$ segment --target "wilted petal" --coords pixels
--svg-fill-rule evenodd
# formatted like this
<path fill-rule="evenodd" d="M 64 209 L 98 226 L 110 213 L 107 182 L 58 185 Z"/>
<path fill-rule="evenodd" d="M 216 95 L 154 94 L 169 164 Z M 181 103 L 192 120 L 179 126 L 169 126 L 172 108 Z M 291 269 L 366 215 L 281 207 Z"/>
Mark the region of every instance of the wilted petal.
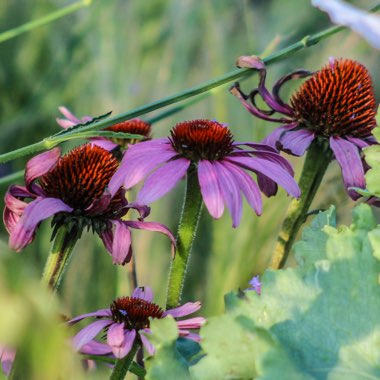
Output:
<path fill-rule="evenodd" d="M 198 177 L 202 195 L 205 204 L 209 212 L 213 218 L 217 219 L 221 217 L 224 211 L 224 203 L 222 194 L 218 180 L 216 171 L 212 163 L 206 160 L 201 160 L 198 164 Z"/>
<path fill-rule="evenodd" d="M 112 255 L 114 264 L 119 264 L 123 265 L 130 261 L 131 234 L 126 221 L 112 220 L 114 226 L 112 248 Z"/>
<path fill-rule="evenodd" d="M 266 195 L 268 197 L 274 196 L 277 194 L 278 188 L 277 183 L 266 176 L 260 173 L 257 173 L 257 181 L 260 189 L 262 193 Z"/>
<path fill-rule="evenodd" d="M 107 338 L 107 343 L 111 346 L 113 354 L 118 358 L 122 358 L 126 356 L 130 351 L 132 347 L 135 340 L 136 334 L 135 330 L 130 330 L 125 331 L 124 326 L 124 322 L 119 324 L 114 324 L 108 329 Z"/>
<path fill-rule="evenodd" d="M 368 13 L 342 1 L 338 0 L 312 0 L 312 4 L 328 14 L 333 22 L 340 25 L 344 25 L 349 27 L 363 37 L 376 48 L 380 50 L 380 18 L 376 15 Z"/>
<path fill-rule="evenodd" d="M 288 193 L 294 197 L 298 198 L 300 195 L 300 191 L 298 186 L 296 182 L 290 174 L 277 164 L 261 158 L 257 157 L 253 158 L 245 157 L 230 157 L 225 159 L 232 162 L 240 166 L 245 168 L 262 174 L 267 177 L 271 180 L 274 181 L 284 188 Z"/>
<path fill-rule="evenodd" d="M 286 133 L 281 137 L 280 141 L 282 148 L 285 152 L 289 152 L 297 156 L 303 156 L 305 152 L 315 137 L 314 133 L 306 129 L 302 129 L 294 131 L 290 131 Z"/>
<path fill-rule="evenodd" d="M 291 124 L 281 126 L 277 128 L 267 136 L 263 139 L 262 143 L 276 148 L 281 147 L 281 139 L 282 135 L 288 131 L 292 130 L 298 126 L 298 123 L 294 122 L 296 123 L 289 123 Z"/>
<path fill-rule="evenodd" d="M 168 310 L 164 312 L 163 316 L 171 315 L 175 318 L 182 317 L 193 313 L 197 311 L 201 308 L 201 303 L 199 302 L 189 302 L 185 304 L 175 308 Z"/>
<path fill-rule="evenodd" d="M 83 346 L 89 342 L 103 329 L 108 326 L 112 324 L 114 322 L 111 320 L 97 320 L 84 328 L 78 332 L 79 333 L 75 335 L 73 339 L 73 343 L 74 349 L 79 351 L 82 347 Z"/>
<path fill-rule="evenodd" d="M 356 187 L 364 189 L 366 185 L 365 182 L 364 171 L 358 147 L 346 140 L 339 137 L 330 137 L 330 146 L 334 153 L 335 157 L 339 164 L 342 170 L 344 184 L 350 197 L 355 200 L 361 196 L 353 190 L 348 190 L 349 187 Z"/>
<path fill-rule="evenodd" d="M 112 178 L 109 184 L 109 190 L 113 196 L 123 184 L 126 189 L 129 189 L 146 177 L 150 172 L 161 164 L 176 156 L 178 154 L 172 149 L 167 148 L 170 144 L 160 141 L 159 143 L 153 140 L 140 143 L 129 147 L 122 160 L 120 166 Z"/>
<path fill-rule="evenodd" d="M 81 315 L 78 316 L 72 319 L 67 322 L 69 324 L 73 324 L 82 320 L 86 318 L 93 317 L 99 318 L 100 317 L 111 317 L 111 312 L 109 308 L 107 309 L 101 309 L 94 312 L 89 313 Z"/>
<path fill-rule="evenodd" d="M 59 212 L 71 212 L 73 209 L 69 206 L 59 199 L 53 198 L 37 198 L 26 207 L 22 216 L 14 228 L 10 235 L 9 244 L 12 249 L 19 251 L 27 245 L 30 244 L 34 237 L 34 233 L 39 224 L 42 220 L 46 219 Z"/>
<path fill-rule="evenodd" d="M 227 206 L 232 217 L 232 227 L 237 227 L 240 223 L 242 212 L 242 197 L 240 191 L 240 189 L 237 185 L 234 177 L 224 165 L 218 161 L 214 161 L 214 167 L 217 172 L 218 179 L 223 196 L 225 202 Z"/>
<path fill-rule="evenodd" d="M 132 297 L 137 298 L 139 298 L 147 301 L 150 302 L 153 300 L 153 292 L 151 288 L 147 286 L 142 286 L 144 287 L 139 287 L 135 288 L 132 294 Z"/>
<path fill-rule="evenodd" d="M 166 163 L 151 174 L 144 183 L 144 185 L 137 195 L 137 202 L 149 204 L 160 198 L 174 188 L 178 181 L 184 177 L 190 165 L 190 160 L 184 158 L 180 158 Z"/>
<path fill-rule="evenodd" d="M 25 179 L 26 187 L 30 188 L 32 182 L 36 179 L 46 174 L 51 169 L 56 165 L 60 157 L 61 149 L 58 147 L 42 153 L 34 157 L 28 161 L 26 166 L 25 173 Z"/>
<path fill-rule="evenodd" d="M 256 213 L 257 215 L 261 215 L 262 211 L 262 203 L 261 194 L 257 184 L 254 181 L 245 171 L 225 160 L 224 164 L 234 176 L 237 185 L 243 193 L 246 198 L 248 203 Z"/>

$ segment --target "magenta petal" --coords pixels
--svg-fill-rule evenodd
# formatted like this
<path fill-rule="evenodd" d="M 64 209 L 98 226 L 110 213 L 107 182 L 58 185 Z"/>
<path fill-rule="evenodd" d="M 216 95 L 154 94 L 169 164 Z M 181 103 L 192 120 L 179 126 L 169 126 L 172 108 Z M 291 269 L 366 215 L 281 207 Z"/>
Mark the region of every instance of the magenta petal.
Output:
<path fill-rule="evenodd" d="M 147 301 L 150 302 L 153 300 L 153 292 L 151 288 L 147 286 L 142 286 L 144 287 L 139 287 L 135 288 L 132 294 L 132 297 L 142 299 Z"/>
<path fill-rule="evenodd" d="M 41 176 L 45 174 L 56 165 L 60 157 L 61 151 L 58 147 L 42 153 L 36 156 L 29 160 L 26 166 L 25 175 L 25 181 L 27 188 L 30 188 L 31 183 L 36 179 Z"/>
<path fill-rule="evenodd" d="M 376 140 L 375 142 L 371 142 L 370 139 L 367 139 L 367 141 L 363 139 L 352 137 L 347 136 L 345 139 L 357 146 L 360 149 L 362 149 L 369 146 L 374 143 L 376 143 Z"/>
<path fill-rule="evenodd" d="M 351 198 L 355 200 L 361 196 L 353 190 L 348 190 L 349 187 L 357 187 L 363 189 L 366 187 L 365 179 L 364 175 L 364 171 L 358 147 L 352 143 L 342 138 L 338 137 L 330 137 L 330 146 L 334 153 L 335 157 L 339 164 L 342 170 L 344 184 L 348 193 Z"/>
<path fill-rule="evenodd" d="M 145 333 L 139 332 L 140 337 L 144 347 L 147 351 L 149 355 L 153 355 L 155 353 L 155 349 L 153 345 L 149 340 L 144 334 Z"/>
<path fill-rule="evenodd" d="M 180 158 L 166 163 L 151 174 L 144 183 L 144 185 L 137 195 L 137 202 L 145 204 L 150 204 L 170 191 L 178 182 L 178 181 L 184 177 L 190 165 L 190 160 L 184 158 Z"/>
<path fill-rule="evenodd" d="M 109 228 L 104 231 L 99 235 L 102 240 L 104 245 L 107 250 L 111 255 L 112 257 L 112 251 L 113 237 L 113 233 L 112 228 Z"/>
<path fill-rule="evenodd" d="M 59 199 L 53 198 L 38 198 L 32 202 L 25 208 L 24 213 L 10 235 L 9 244 L 12 249 L 19 251 L 27 245 L 30 244 L 34 237 L 34 233 L 39 224 L 42 220 L 46 219 L 59 212 L 71 212 L 73 209 L 69 206 Z"/>
<path fill-rule="evenodd" d="M 211 162 L 206 160 L 201 160 L 198 164 L 198 177 L 202 195 L 205 204 L 210 214 L 213 218 L 217 219 L 221 217 L 224 211 L 224 204 L 223 197 L 218 180 L 217 176 L 217 172 Z"/>
<path fill-rule="evenodd" d="M 242 214 L 242 197 L 240 192 L 240 188 L 238 187 L 234 177 L 229 171 L 227 167 L 223 165 L 223 163 L 219 161 L 214 161 L 214 167 L 218 174 L 218 179 L 223 196 L 224 200 L 231 215 L 233 220 L 232 226 L 233 228 L 237 227 L 240 223 L 241 218 Z"/>
<path fill-rule="evenodd" d="M 298 126 L 298 123 L 292 123 L 290 124 L 281 126 L 277 128 L 267 136 L 263 139 L 262 143 L 277 148 L 279 144 L 281 145 L 280 140 L 281 142 L 281 136 L 288 131 L 292 130 Z"/>
<path fill-rule="evenodd" d="M 296 182 L 291 175 L 280 166 L 279 165 L 268 160 L 262 159 L 258 157 L 253 158 L 247 157 L 229 157 L 228 160 L 238 165 L 255 172 L 261 173 L 265 176 L 274 181 L 284 188 L 289 194 L 297 198 L 300 196 L 300 190 Z"/>
<path fill-rule="evenodd" d="M 184 331 L 180 330 L 179 331 L 179 335 L 184 337 L 184 338 L 192 340 L 196 342 L 200 342 L 201 340 L 201 339 L 199 335 L 200 334 L 192 333 L 189 332 L 187 330 L 186 333 Z"/>
<path fill-rule="evenodd" d="M 135 340 L 136 334 L 136 330 L 124 330 L 124 323 L 119 324 L 114 324 L 109 327 L 107 334 L 107 342 L 110 346 L 114 355 L 118 358 L 123 358 L 128 354 L 132 347 Z"/>
<path fill-rule="evenodd" d="M 107 355 L 112 353 L 111 349 L 107 344 L 98 342 L 94 340 L 93 340 L 81 347 L 80 352 L 80 353 L 88 355 Z"/>
<path fill-rule="evenodd" d="M 261 215 L 262 211 L 262 200 L 260 191 L 258 186 L 250 176 L 246 172 L 235 165 L 234 165 L 226 161 L 225 160 L 224 164 L 234 176 L 237 185 L 243 193 L 246 198 L 248 203 L 251 207 L 256 213 L 257 215 Z"/>
<path fill-rule="evenodd" d="M 119 145 L 105 138 L 101 137 L 97 137 L 95 138 L 91 138 L 90 141 L 92 145 L 95 145 L 104 149 L 108 151 L 110 151 L 118 147 Z"/>
<path fill-rule="evenodd" d="M 68 120 L 59 118 L 56 118 L 56 120 L 57 124 L 61 126 L 62 128 L 67 129 L 77 124 L 79 124 Z"/>
<path fill-rule="evenodd" d="M 287 151 L 297 156 L 302 156 L 315 138 L 315 134 L 307 129 L 301 129 L 296 131 L 290 131 L 286 133 L 282 136 L 280 140 L 282 147 L 283 151 Z"/>
<path fill-rule="evenodd" d="M 74 337 L 73 339 L 73 343 L 74 349 L 79 351 L 82 347 L 83 346 L 89 342 L 103 329 L 113 323 L 112 320 L 97 320 L 84 328 L 77 333 Z"/>
<path fill-rule="evenodd" d="M 189 302 L 185 304 L 176 308 L 171 309 L 164 312 L 163 316 L 171 315 L 175 318 L 182 317 L 193 313 L 197 311 L 201 308 L 201 303 L 199 302 Z"/>
<path fill-rule="evenodd" d="M 72 319 L 67 322 L 69 324 L 73 324 L 82 320 L 86 318 L 93 317 L 111 317 L 111 312 L 109 308 L 107 309 L 101 309 L 94 312 L 89 313 L 81 315 L 78 316 Z"/>
<path fill-rule="evenodd" d="M 123 184 L 126 189 L 129 189 L 139 182 L 150 173 L 153 169 L 177 155 L 177 153 L 172 149 L 167 148 L 171 144 L 161 142 L 157 144 L 154 140 L 140 143 L 129 147 L 122 160 L 120 166 L 112 178 L 109 184 L 109 190 L 113 196 Z"/>
<path fill-rule="evenodd" d="M 5 347 L 0 347 L 0 360 L 2 368 L 3 373 L 7 376 L 9 376 L 13 365 L 14 359 L 15 361 L 16 351 L 13 349 L 9 349 Z"/>
<path fill-rule="evenodd" d="M 277 149 L 267 144 L 258 143 L 246 142 L 234 142 L 233 145 L 234 147 L 238 147 L 242 145 L 243 145 L 247 146 L 256 150 L 273 152 L 276 153 L 278 152 Z"/>
<path fill-rule="evenodd" d="M 177 325 L 179 329 L 197 329 L 199 328 L 206 323 L 206 319 L 202 317 L 195 317 L 193 318 L 187 319 L 185 320 L 177 321 Z"/>
<path fill-rule="evenodd" d="M 168 228 L 164 225 L 160 223 L 155 222 L 131 221 L 125 221 L 124 223 L 130 227 L 133 228 L 143 230 L 147 230 L 152 231 L 159 232 L 169 237 L 171 241 L 172 253 L 173 256 L 175 252 L 176 240 L 174 236 Z"/>
<path fill-rule="evenodd" d="M 128 227 L 127 222 L 116 220 L 112 220 L 114 227 L 112 247 L 112 255 L 114 264 L 119 264 L 123 265 L 130 261 L 131 233 Z"/>

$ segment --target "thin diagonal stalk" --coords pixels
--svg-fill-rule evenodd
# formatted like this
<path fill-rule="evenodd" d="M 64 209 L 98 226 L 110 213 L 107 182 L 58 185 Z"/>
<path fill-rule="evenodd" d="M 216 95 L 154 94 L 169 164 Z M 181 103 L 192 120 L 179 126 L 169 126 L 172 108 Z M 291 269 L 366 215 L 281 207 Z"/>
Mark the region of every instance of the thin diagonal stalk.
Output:
<path fill-rule="evenodd" d="M 202 209 L 203 203 L 202 196 L 200 190 L 196 168 L 191 167 L 187 175 L 186 191 L 177 234 L 177 245 L 176 254 L 171 263 L 167 295 L 166 308 L 169 309 L 177 307 L 180 303 L 187 270 L 191 255 L 193 243 L 197 230 Z"/>
<path fill-rule="evenodd" d="M 14 28 L 0 33 L 0 43 L 9 40 L 22 34 L 30 31 L 38 27 L 42 26 L 58 19 L 74 12 L 83 7 L 87 6 L 91 4 L 91 0 L 82 0 L 62 8 L 43 17 L 36 19 Z"/>
<path fill-rule="evenodd" d="M 59 136 L 50 136 L 41 141 L 31 145 L 6 153 L 0 155 L 0 163 L 15 159 L 19 157 L 47 149 L 50 149 L 67 139 L 72 138 L 79 133 L 91 130 L 99 130 L 107 127 L 148 113 L 167 106 L 206 92 L 235 80 L 241 79 L 257 72 L 251 69 L 236 69 L 214 79 L 205 82 L 176 94 L 166 97 L 154 102 L 136 108 L 130 111 L 75 129 L 70 129 Z M 268 66 L 289 56 L 302 49 L 312 46 L 325 39 L 345 29 L 345 27 L 339 26 L 335 26 L 310 36 L 306 36 L 299 41 L 262 59 L 264 63 Z M 376 12 L 380 7 L 380 3 L 371 9 Z"/>
<path fill-rule="evenodd" d="M 305 220 L 310 206 L 316 194 L 323 177 L 332 158 L 332 152 L 327 141 L 316 139 L 309 148 L 307 153 L 299 182 L 299 186 L 301 191 L 301 195 L 299 199 L 293 199 L 289 207 L 281 228 L 269 266 L 272 269 L 279 269 L 284 267 L 297 234 L 301 226 Z"/>

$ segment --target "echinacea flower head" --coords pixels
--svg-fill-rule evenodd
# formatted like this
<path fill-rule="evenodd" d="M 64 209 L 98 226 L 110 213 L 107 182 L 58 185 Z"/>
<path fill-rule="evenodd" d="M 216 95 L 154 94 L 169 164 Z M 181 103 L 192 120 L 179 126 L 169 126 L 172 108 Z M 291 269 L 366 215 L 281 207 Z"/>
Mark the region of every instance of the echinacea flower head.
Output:
<path fill-rule="evenodd" d="M 170 191 L 188 171 L 196 170 L 203 199 L 206 206 L 212 217 L 216 219 L 222 217 L 225 203 L 232 216 L 234 228 L 239 225 L 242 211 L 242 193 L 246 198 L 249 204 L 259 216 L 262 211 L 262 202 L 259 187 L 268 196 L 276 194 L 278 184 L 283 187 L 291 196 L 298 197 L 301 193 L 292 176 L 294 174 L 291 166 L 275 149 L 266 145 L 247 142 L 234 142 L 230 129 L 214 120 L 201 119 L 178 123 L 171 131 L 171 136 L 144 142 L 130 147 L 125 154 L 118 170 L 110 183 L 109 189 L 112 195 L 122 184 L 128 190 L 146 177 L 145 183 L 137 195 L 137 203 L 150 204 Z M 257 174 L 258 186 L 247 172 L 247 170 Z"/>
<path fill-rule="evenodd" d="M 150 329 L 150 319 L 162 319 L 169 315 L 175 318 L 183 317 L 193 313 L 199 310 L 201 306 L 199 302 L 190 302 L 176 308 L 165 311 L 159 306 L 152 302 L 153 298 L 152 290 L 148 287 L 141 287 L 135 289 L 131 297 L 120 297 L 113 301 L 108 309 L 103 309 L 90 313 L 81 315 L 68 322 L 70 325 L 76 323 L 86 318 L 96 318 L 96 320 L 78 332 L 73 339 L 74 348 L 79 351 L 92 355 L 107 355 L 112 354 L 117 358 L 123 358 L 129 353 L 134 343 L 144 346 L 149 355 L 154 354 L 155 348 L 150 342 L 148 338 L 152 333 Z M 198 329 L 205 323 L 204 317 L 195 317 L 188 319 L 184 319 L 176 321 L 179 331 L 179 335 L 185 338 L 200 341 L 199 335 L 189 330 Z M 106 332 L 106 342 L 99 342 L 94 339 L 102 332 Z M 82 347 L 86 347 L 84 351 Z"/>
<path fill-rule="evenodd" d="M 289 74 L 279 80 L 274 86 L 271 93 L 265 86 L 266 70 L 262 62 L 255 57 L 246 57 L 238 61 L 245 67 L 258 68 L 260 75 L 259 87 L 246 96 L 236 84 L 231 91 L 242 103 L 249 112 L 262 119 L 283 124 L 263 140 L 264 143 L 298 156 L 302 156 L 315 139 L 326 140 L 342 170 L 343 180 L 348 193 L 353 200 L 361 196 L 349 187 L 365 188 L 364 170 L 361 149 L 376 142 L 371 132 L 376 125 L 376 104 L 372 82 L 369 72 L 362 64 L 350 59 L 330 59 L 329 63 L 319 71 L 313 73 L 303 70 L 299 70 Z M 302 78 L 311 75 L 301 86 L 291 98 L 288 104 L 281 99 L 279 92 L 284 83 L 292 79 Z M 270 110 L 264 110 L 257 107 L 255 99 L 259 94 L 268 106 Z M 275 113 L 281 114 L 285 117 L 273 117 Z"/>
<path fill-rule="evenodd" d="M 118 148 L 125 149 L 131 144 L 134 144 L 141 141 L 145 141 L 151 138 L 151 124 L 139 118 L 135 118 L 104 128 L 104 131 L 108 131 L 126 133 L 137 135 L 141 135 L 143 139 L 119 138 L 107 138 L 102 136 L 90 138 L 91 143 L 92 143 L 110 151 Z M 89 116 L 85 116 L 81 118 L 77 118 L 74 114 L 65 107 L 61 106 L 59 110 L 65 117 L 64 119 L 60 118 L 56 119 L 57 123 L 63 128 L 67 129 L 79 124 L 85 123 L 92 120 L 93 118 Z"/>
<path fill-rule="evenodd" d="M 14 250 L 19 251 L 33 241 L 37 229 L 41 221 L 54 215 L 52 223 L 56 231 L 64 223 L 69 229 L 69 234 L 78 238 L 85 227 L 90 228 L 99 235 L 108 251 L 112 254 L 114 263 L 124 264 L 130 260 L 132 252 L 130 228 L 158 231 L 169 236 L 174 245 L 174 237 L 166 227 L 159 223 L 147 222 L 143 220 L 149 213 L 149 208 L 143 205 L 137 206 L 127 202 L 124 188 L 119 188 L 112 196 L 108 190 L 108 185 L 118 166 L 118 161 L 109 151 L 95 145 L 87 144 L 76 148 L 61 157 L 60 149 L 56 148 L 38 155 L 30 160 L 27 164 L 25 174 L 25 180 L 26 186 L 11 186 L 5 196 L 4 223 L 10 235 L 9 244 Z M 140 215 L 139 220 L 121 220 L 131 208 L 137 210 Z"/>

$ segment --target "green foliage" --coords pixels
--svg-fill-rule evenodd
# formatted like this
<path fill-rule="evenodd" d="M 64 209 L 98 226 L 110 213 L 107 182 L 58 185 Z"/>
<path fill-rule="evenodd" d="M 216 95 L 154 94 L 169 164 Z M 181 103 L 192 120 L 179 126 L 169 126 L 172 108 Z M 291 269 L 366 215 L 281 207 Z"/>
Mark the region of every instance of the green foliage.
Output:
<path fill-rule="evenodd" d="M 269 270 L 262 276 L 262 295 L 257 295 L 253 290 L 226 295 L 226 314 L 209 319 L 206 325 L 201 330 L 203 357 L 189 368 L 191 378 L 198 379 L 301 379 L 327 379 L 331 380 L 346 379 L 375 379 L 380 377 L 380 289 L 379 284 L 380 262 L 380 229 L 376 224 L 369 206 L 363 204 L 354 209 L 352 225 L 336 227 L 334 207 L 316 216 L 310 227 L 305 228 L 301 241 L 294 246 L 299 267 L 276 271 Z M 149 359 L 150 368 L 160 365 L 161 371 L 174 366 L 173 360 L 177 352 L 173 340 L 175 334 L 166 329 L 165 340 L 160 342 L 159 356 Z M 182 362 L 177 358 L 178 364 L 182 369 Z"/>

